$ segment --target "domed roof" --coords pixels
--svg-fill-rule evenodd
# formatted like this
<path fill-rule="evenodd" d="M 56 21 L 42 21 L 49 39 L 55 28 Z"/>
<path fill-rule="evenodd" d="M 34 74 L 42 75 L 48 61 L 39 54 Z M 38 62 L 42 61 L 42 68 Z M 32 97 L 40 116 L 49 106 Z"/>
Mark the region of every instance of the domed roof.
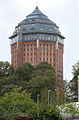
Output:
<path fill-rule="evenodd" d="M 30 14 L 27 16 L 26 15 L 26 19 L 25 19 L 18 24 L 15 28 L 15 30 L 13 34 L 14 35 L 20 33 L 27 33 L 25 34 L 34 33 L 40 33 L 55 34 L 59 35 L 63 38 L 64 38 L 61 34 L 59 30 L 59 27 L 53 22 L 49 19 L 48 18 L 48 17 L 41 12 L 38 8 L 37 6 L 34 11 Z"/>
<path fill-rule="evenodd" d="M 27 16 L 27 20 L 29 18 L 42 18 L 46 19 L 48 17 L 42 13 L 38 8 L 37 6 L 36 8 L 31 14 Z"/>

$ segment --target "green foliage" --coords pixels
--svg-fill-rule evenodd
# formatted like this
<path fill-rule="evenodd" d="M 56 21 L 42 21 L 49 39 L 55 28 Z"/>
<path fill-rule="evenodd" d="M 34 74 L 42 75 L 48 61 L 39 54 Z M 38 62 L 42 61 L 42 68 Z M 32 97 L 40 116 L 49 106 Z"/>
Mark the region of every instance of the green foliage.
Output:
<path fill-rule="evenodd" d="M 77 108 L 71 104 L 64 106 L 66 107 L 65 112 L 65 113 L 70 114 L 73 116 L 76 114 L 79 114 L 79 112 Z"/>
<path fill-rule="evenodd" d="M 52 106 L 52 102 L 50 102 L 54 99 L 55 95 L 56 78 L 55 71 L 51 65 L 46 62 L 43 62 L 38 65 L 34 67 L 29 63 L 26 63 L 17 68 L 16 67 L 16 71 L 15 69 L 14 71 L 12 67 L 10 71 L 9 71 L 2 68 L 3 72 L 1 74 L 2 76 L 0 80 L 0 112 L 0 116 L 4 116 L 6 119 L 7 120 L 15 120 L 16 114 L 22 114 L 24 113 L 29 115 L 33 117 L 34 118 L 37 118 L 38 116 L 36 117 L 37 107 L 35 102 L 30 98 L 33 98 L 36 102 L 37 100 L 37 94 L 40 94 L 39 103 L 40 103 L 39 110 L 39 116 L 40 120 L 44 117 L 47 119 L 58 120 L 56 119 L 62 120 L 60 116 L 59 110 L 57 113 L 57 109 L 52 107 L 52 108 L 47 105 L 48 101 L 47 99 L 48 97 L 48 92 L 49 88 L 51 90 L 50 95 L 50 101 L 49 101 Z M 7 73 L 9 74 L 6 75 L 6 73 Z M 27 93 L 26 91 L 27 89 Z"/>
<path fill-rule="evenodd" d="M 15 89 L 13 90 L 15 91 L 8 93 L 10 94 L 6 93 L 3 97 L 0 97 L 0 116 L 4 118 L 6 119 L 4 120 L 15 120 L 17 116 L 18 115 L 27 114 L 31 116 L 33 118 L 37 118 L 35 119 L 39 118 L 41 120 L 45 119 L 56 120 L 63 120 L 61 115 L 60 114 L 60 113 L 56 106 L 48 106 L 48 105 L 43 103 L 39 104 L 38 109 L 38 114 L 37 111 L 37 106 L 31 98 L 31 94 L 27 93 L 26 90 L 22 90 L 22 88 L 17 88 Z"/>
<path fill-rule="evenodd" d="M 0 79 L 2 79 L 4 77 L 8 77 L 8 76 L 13 74 L 14 70 L 13 66 L 12 65 L 11 66 L 9 62 L 4 62 L 0 61 Z"/>
<path fill-rule="evenodd" d="M 50 65 L 52 64 L 48 64 L 48 62 L 43 62 L 39 63 L 36 67 L 36 69 L 42 71 L 42 73 L 46 71 L 47 70 L 53 70 L 55 72 L 54 68 Z"/>
<path fill-rule="evenodd" d="M 35 67 L 33 67 L 30 63 L 26 63 L 17 68 L 16 69 L 13 74 L 6 77 L 5 76 L 1 79 L 0 80 L 0 96 L 1 96 L 5 93 L 7 92 L 8 93 L 12 92 L 14 88 L 18 87 L 22 87 L 24 89 L 22 90 L 27 89 L 28 92 L 33 94 L 30 96 L 36 101 L 37 98 L 36 97 L 39 92 L 40 95 L 42 100 L 45 102 L 47 101 L 47 96 L 48 92 L 47 94 L 48 89 L 51 89 L 52 93 L 51 95 L 52 97 L 55 93 L 56 77 L 55 72 L 52 66 L 46 62 L 43 62 L 41 63 Z"/>
<path fill-rule="evenodd" d="M 65 103 L 70 101 L 70 93 L 69 86 L 69 82 L 67 80 L 63 80 L 63 84 L 64 88 L 63 87 L 64 95 L 64 101 Z"/>
<path fill-rule="evenodd" d="M 20 66 L 21 67 L 16 68 L 15 73 L 15 75 L 19 81 L 20 79 L 21 83 L 24 79 L 25 80 L 28 82 L 32 77 L 32 75 L 35 69 L 30 63 L 26 63 Z"/>
<path fill-rule="evenodd" d="M 79 60 L 73 67 L 73 73 L 72 71 L 73 75 L 72 81 L 71 79 L 69 83 L 69 87 L 71 94 L 71 99 L 74 101 L 78 101 L 78 82 L 79 68 Z"/>
<path fill-rule="evenodd" d="M 13 77 L 14 69 L 12 65 L 10 65 L 10 63 L 6 61 L 7 62 L 4 62 L 0 61 L 0 96 L 1 96 L 5 93 L 11 91 L 12 87 L 15 86 L 14 80 L 15 82 L 15 79 Z M 13 84 L 13 83 L 14 83 L 14 84 Z"/>
<path fill-rule="evenodd" d="M 58 107 L 51 105 L 53 106 L 50 106 L 42 104 L 39 109 L 39 113 L 38 118 L 41 120 L 45 119 L 50 120 L 63 120 L 62 115 L 61 117 L 60 111 L 56 108 Z"/>
<path fill-rule="evenodd" d="M 31 92 L 32 93 L 32 97 L 36 102 L 37 97 L 36 99 L 37 94 L 40 94 L 42 100 L 45 102 L 47 101 L 47 94 L 49 93 L 47 93 L 50 88 L 52 92 L 52 94 L 56 94 L 55 93 L 56 79 L 55 72 L 52 66 L 46 62 L 44 62 L 40 63 L 40 64 L 36 66 L 36 75 L 34 75 L 34 77 L 28 82 L 27 87 L 28 92 Z"/>
<path fill-rule="evenodd" d="M 24 87 L 22 88 L 25 89 L 28 81 L 32 78 L 33 71 L 36 69 L 30 64 L 28 63 L 25 64 L 19 67 L 14 71 L 12 65 L 11 67 L 9 63 L 9 67 L 10 69 L 7 68 L 6 71 L 6 73 L 5 72 L 5 69 L 2 69 L 4 74 L 3 75 L 0 71 L 1 76 L 2 76 L 0 80 L 0 95 L 1 97 L 4 93 L 8 92 L 8 93 L 12 91 L 16 86 L 20 87 Z M 5 62 L 1 62 L 0 66 L 1 64 L 2 68 L 4 63 L 5 65 Z M 9 72 L 10 73 L 6 75 L 8 76 L 4 75 L 7 73 Z"/>
<path fill-rule="evenodd" d="M 27 93 L 25 89 L 23 92 L 21 88 L 15 88 L 17 89 L 13 89 L 15 90 L 9 94 L 6 93 L 3 97 L 0 97 L 0 114 L 1 116 L 5 116 L 6 118 L 9 117 L 10 117 L 11 120 L 11 116 L 14 117 L 12 116 L 16 117 L 16 113 L 20 113 L 20 114 L 24 113 L 28 114 L 33 117 L 37 116 L 36 115 L 36 105 L 31 98 L 29 93 Z"/>
<path fill-rule="evenodd" d="M 26 90 L 22 91 L 22 88 L 15 88 L 17 89 L 13 89 L 15 90 L 9 94 L 6 93 L 3 97 L 0 97 L 0 116 L 4 118 L 6 119 L 4 120 L 15 120 L 17 116 L 18 115 L 27 114 L 31 116 L 33 118 L 37 118 L 35 119 L 39 118 L 41 120 L 45 119 L 56 120 L 63 120 L 61 115 L 60 114 L 60 113 L 56 106 L 49 106 L 46 104 L 40 104 L 38 107 L 38 112 L 37 114 L 37 110 L 36 106 L 37 107 L 36 105 L 31 98 L 29 93 L 26 92 Z"/>
<path fill-rule="evenodd" d="M 61 111 L 63 115 L 69 115 L 73 117 L 71 118 L 75 118 L 76 117 L 74 116 L 79 114 L 79 109 L 76 103 L 69 103 L 67 104 L 63 104 L 65 105 L 61 106 Z"/>
<path fill-rule="evenodd" d="M 11 76 L 5 77 L 1 79 L 0 80 L 0 96 L 4 95 L 3 94 L 11 92 L 18 84 L 18 82 L 16 78 L 17 77 L 13 75 Z"/>

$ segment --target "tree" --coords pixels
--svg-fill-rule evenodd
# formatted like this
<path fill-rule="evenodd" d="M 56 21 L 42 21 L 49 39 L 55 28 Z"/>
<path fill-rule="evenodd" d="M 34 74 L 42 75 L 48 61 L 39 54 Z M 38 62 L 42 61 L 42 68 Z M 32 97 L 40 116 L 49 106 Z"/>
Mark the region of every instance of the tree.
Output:
<path fill-rule="evenodd" d="M 43 104 L 42 103 L 39 107 L 39 113 L 38 118 L 41 120 L 47 119 L 48 120 L 63 120 L 62 115 L 61 115 L 59 110 L 56 106 L 52 105 L 50 106 Z"/>
<path fill-rule="evenodd" d="M 49 62 L 43 62 L 39 63 L 36 67 L 36 70 L 41 71 L 43 73 L 47 70 L 52 70 L 55 74 L 55 71 L 53 67 L 51 66 L 52 65 L 47 63 Z"/>
<path fill-rule="evenodd" d="M 14 70 L 13 66 L 11 65 L 10 64 L 10 63 L 6 61 L 7 62 L 4 62 L 0 61 L 0 79 L 2 79 L 4 77 L 8 77 L 8 76 L 13 74 Z"/>
<path fill-rule="evenodd" d="M 46 62 L 44 62 L 40 63 L 40 64 L 36 66 L 36 70 L 34 74 L 34 76 L 28 83 L 26 87 L 29 93 L 30 91 L 32 93 L 32 97 L 36 102 L 37 97 L 36 99 L 37 94 L 40 94 L 41 98 L 43 101 L 44 102 L 48 101 L 47 100 L 47 98 L 48 90 L 51 89 L 52 96 L 53 95 L 55 95 L 56 79 L 55 71 L 51 65 Z"/>
<path fill-rule="evenodd" d="M 72 71 L 73 75 L 72 81 L 71 79 L 69 83 L 69 87 L 71 94 L 71 99 L 75 100 L 73 101 L 78 101 L 78 82 L 79 68 L 79 60 L 73 67 L 73 73 Z"/>
<path fill-rule="evenodd" d="M 18 88 L 14 89 L 14 91 L 8 94 L 7 93 L 2 97 L 0 97 L 0 116 L 3 118 L 5 118 L 5 120 L 15 120 L 18 114 L 19 115 L 24 114 L 28 114 L 30 116 L 35 119 L 40 118 L 38 119 L 43 120 L 45 117 L 45 119 L 56 120 L 62 120 L 62 118 L 59 111 L 56 106 L 49 106 L 46 104 L 40 104 L 38 107 L 39 107 L 39 111 L 38 112 L 39 112 L 37 115 L 37 108 L 36 103 L 34 103 L 34 102 L 31 98 L 29 93 L 26 92 L 26 90 L 22 90 L 21 86 L 20 88 Z"/>
<path fill-rule="evenodd" d="M 16 67 L 15 74 L 15 75 L 19 81 L 20 79 L 21 83 L 24 79 L 25 80 L 28 82 L 32 77 L 32 75 L 35 69 L 30 63 L 26 63 L 22 65 L 17 68 Z"/>
<path fill-rule="evenodd" d="M 36 97 L 39 92 L 41 96 L 41 100 L 42 98 L 44 102 L 44 96 L 45 98 L 45 103 L 47 99 L 48 90 L 51 89 L 52 93 L 51 91 L 51 97 L 55 95 L 56 79 L 55 71 L 51 65 L 46 62 L 43 62 L 41 63 L 35 67 L 33 67 L 30 63 L 26 63 L 15 69 L 14 73 L 13 74 L 6 77 L 4 77 L 1 79 L 0 80 L 0 96 L 1 96 L 7 92 L 8 93 L 12 92 L 14 88 L 18 87 L 22 87 L 24 89 L 22 90 L 27 89 L 28 92 L 32 93 L 31 95 L 34 100 L 36 101 L 37 98 Z"/>
<path fill-rule="evenodd" d="M 70 100 L 70 95 L 69 82 L 67 80 L 63 80 L 63 85 L 64 97 L 64 103 L 71 101 Z"/>
<path fill-rule="evenodd" d="M 19 114 L 25 113 L 28 114 L 33 117 L 37 116 L 36 115 L 36 105 L 31 98 L 29 93 L 26 92 L 26 90 L 22 91 L 22 88 L 15 88 L 17 89 L 13 89 L 15 90 L 9 94 L 6 93 L 3 97 L 0 97 L 0 116 L 5 116 L 6 120 L 7 118 L 11 120 L 12 119 L 13 120 L 13 116 L 14 118 L 15 120 L 16 114 L 20 113 Z"/>
<path fill-rule="evenodd" d="M 8 93 L 12 91 L 16 86 L 21 87 L 23 87 L 23 90 L 27 84 L 27 83 L 32 77 L 33 71 L 36 69 L 29 63 L 27 63 L 22 65 L 19 67 L 15 69 L 17 70 L 13 70 L 15 71 L 11 74 L 11 71 L 6 77 L 5 73 L 5 69 L 2 69 L 4 74 L 1 75 L 3 76 L 1 80 L 0 78 L 0 95 L 1 97 L 4 93 L 8 92 Z"/>
<path fill-rule="evenodd" d="M 17 86 L 19 86 L 19 82 L 16 78 L 16 76 L 12 75 L 13 76 L 4 77 L 1 79 L 0 80 L 0 96 L 3 96 L 3 94 L 7 93 L 11 93 L 9 92 L 13 91 L 13 89 Z"/>

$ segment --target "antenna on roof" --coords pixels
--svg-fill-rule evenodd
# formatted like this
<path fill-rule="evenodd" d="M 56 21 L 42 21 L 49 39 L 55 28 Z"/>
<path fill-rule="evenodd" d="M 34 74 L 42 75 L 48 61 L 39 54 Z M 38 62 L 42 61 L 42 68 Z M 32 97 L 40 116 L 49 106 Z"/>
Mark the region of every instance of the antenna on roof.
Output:
<path fill-rule="evenodd" d="M 36 2 L 36 7 L 38 10 L 38 0 Z"/>

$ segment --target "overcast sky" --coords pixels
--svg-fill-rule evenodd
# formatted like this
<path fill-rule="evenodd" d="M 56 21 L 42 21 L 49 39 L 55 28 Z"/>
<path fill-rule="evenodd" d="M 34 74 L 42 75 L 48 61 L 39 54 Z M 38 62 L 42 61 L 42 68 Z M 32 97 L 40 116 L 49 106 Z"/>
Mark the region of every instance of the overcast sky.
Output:
<path fill-rule="evenodd" d="M 16 25 L 24 19 L 29 14 L 35 9 L 36 5 L 37 1 L 38 2 L 38 6 L 41 11 L 48 16 L 49 20 L 50 19 L 58 25 L 61 32 L 66 38 L 64 41 L 64 78 L 71 79 L 72 77 L 72 66 L 78 61 L 79 57 L 79 26 L 78 22 L 79 18 L 79 5 L 78 0 L 0 0 L 0 61 L 11 61 L 10 46 L 10 40 L 8 39 L 10 35 L 12 35 L 13 32 Z"/>

